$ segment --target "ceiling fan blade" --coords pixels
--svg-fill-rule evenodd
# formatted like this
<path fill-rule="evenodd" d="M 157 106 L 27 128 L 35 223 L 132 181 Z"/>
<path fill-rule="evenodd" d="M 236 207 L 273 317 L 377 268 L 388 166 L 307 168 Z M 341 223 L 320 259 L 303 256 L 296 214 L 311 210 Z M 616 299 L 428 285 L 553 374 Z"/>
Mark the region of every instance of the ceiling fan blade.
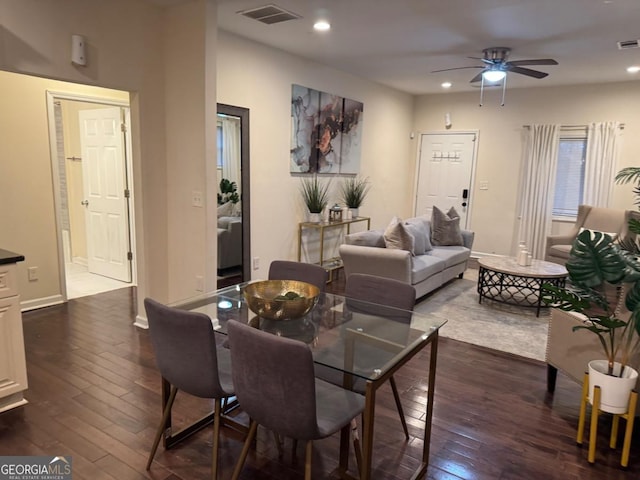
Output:
<path fill-rule="evenodd" d="M 469 56 L 466 58 L 477 60 L 479 60 L 487 64 L 492 65 L 496 63 L 495 60 L 479 57 L 473 57 Z"/>
<path fill-rule="evenodd" d="M 483 66 L 468 66 L 464 67 L 460 67 L 444 69 L 432 71 L 430 72 L 433 73 L 448 71 L 464 69 L 477 68 L 486 68 Z"/>
<path fill-rule="evenodd" d="M 526 65 L 558 65 L 557 61 L 553 59 L 531 59 L 529 60 L 519 60 L 507 62 L 507 65 L 521 66 Z"/>
<path fill-rule="evenodd" d="M 540 79 L 548 76 L 548 73 L 521 67 L 509 65 L 506 65 L 506 71 L 507 71 L 524 75 Z"/>
<path fill-rule="evenodd" d="M 469 83 L 473 83 L 481 81 L 482 77 L 483 74 L 485 70 L 483 70 L 483 71 L 479 73 L 469 81 L 471 82 Z"/>

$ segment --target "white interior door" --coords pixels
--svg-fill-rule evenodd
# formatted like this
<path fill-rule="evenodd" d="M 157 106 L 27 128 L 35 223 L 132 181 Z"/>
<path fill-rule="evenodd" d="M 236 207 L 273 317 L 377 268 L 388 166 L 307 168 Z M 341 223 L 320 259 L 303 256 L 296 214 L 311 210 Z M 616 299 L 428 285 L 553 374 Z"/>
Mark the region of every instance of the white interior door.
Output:
<path fill-rule="evenodd" d="M 86 220 L 88 268 L 90 272 L 127 282 L 131 282 L 131 266 L 128 258 L 129 246 L 129 234 L 126 191 L 126 172 L 124 142 L 124 135 L 121 128 L 121 110 L 118 106 L 91 110 L 81 110 L 79 114 L 83 173 L 85 216 Z"/>
<path fill-rule="evenodd" d="M 461 217 L 460 226 L 464 228 L 467 224 L 471 194 L 471 180 L 474 160 L 476 133 L 446 133 L 444 134 L 422 134 L 419 158 L 416 192 L 415 215 L 431 215 L 432 207 L 436 206 L 446 213 L 452 205 Z"/>

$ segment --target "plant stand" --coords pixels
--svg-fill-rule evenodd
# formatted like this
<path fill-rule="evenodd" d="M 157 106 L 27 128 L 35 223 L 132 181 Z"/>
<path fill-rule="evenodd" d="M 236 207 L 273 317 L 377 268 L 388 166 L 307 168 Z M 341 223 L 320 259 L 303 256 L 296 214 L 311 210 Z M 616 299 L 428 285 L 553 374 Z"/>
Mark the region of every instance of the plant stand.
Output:
<path fill-rule="evenodd" d="M 628 467 L 631 439 L 637 402 L 638 394 L 634 389 L 630 394 L 629 405 L 626 413 L 622 414 L 613 414 L 613 420 L 609 446 L 614 450 L 616 447 L 618 430 L 620 418 L 624 418 L 627 422 L 625 432 L 621 460 L 621 467 Z M 600 404 L 601 390 L 599 386 L 595 386 L 592 402 L 589 437 L 589 443 L 588 460 L 591 464 L 595 463 L 595 454 L 597 435 L 598 418 L 600 413 L 609 413 L 601 411 Z M 583 436 L 586 420 L 586 415 L 587 403 L 589 403 L 589 382 L 588 373 L 585 373 L 583 385 L 581 402 L 577 436 L 576 441 L 578 445 L 582 446 L 583 442 Z"/>

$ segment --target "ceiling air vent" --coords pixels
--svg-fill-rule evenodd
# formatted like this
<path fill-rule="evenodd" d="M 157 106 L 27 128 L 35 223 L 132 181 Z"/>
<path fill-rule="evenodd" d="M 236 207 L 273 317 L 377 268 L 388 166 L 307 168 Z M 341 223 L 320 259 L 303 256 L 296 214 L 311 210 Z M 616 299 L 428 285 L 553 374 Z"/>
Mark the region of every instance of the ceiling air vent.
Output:
<path fill-rule="evenodd" d="M 242 15 L 269 25 L 286 21 L 302 18 L 301 16 L 283 9 L 273 4 L 263 6 L 238 12 L 236 12 Z"/>
<path fill-rule="evenodd" d="M 621 49 L 639 48 L 640 46 L 640 40 L 629 40 L 627 41 L 621 41 L 617 42 L 618 49 L 623 50 Z"/>

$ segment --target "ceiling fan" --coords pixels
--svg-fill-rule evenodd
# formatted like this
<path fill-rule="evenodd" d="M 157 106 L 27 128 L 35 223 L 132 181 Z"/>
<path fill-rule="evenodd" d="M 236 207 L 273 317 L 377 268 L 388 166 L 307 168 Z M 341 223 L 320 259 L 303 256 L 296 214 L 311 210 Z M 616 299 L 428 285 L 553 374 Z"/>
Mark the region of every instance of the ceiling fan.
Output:
<path fill-rule="evenodd" d="M 503 92 L 502 105 L 504 105 L 504 94 L 506 86 L 506 81 L 507 73 L 510 72 L 540 79 L 548 76 L 548 73 L 528 68 L 524 68 L 524 66 L 542 65 L 558 65 L 557 61 L 553 59 L 535 59 L 508 61 L 508 59 L 511 49 L 506 47 L 491 47 L 483 50 L 483 57 L 467 57 L 482 61 L 483 65 L 459 67 L 432 71 L 432 73 L 455 70 L 466 69 L 483 69 L 479 73 L 470 80 L 470 83 L 481 82 L 481 97 L 480 106 L 482 106 L 482 100 L 484 81 L 495 83 L 503 80 Z"/>

